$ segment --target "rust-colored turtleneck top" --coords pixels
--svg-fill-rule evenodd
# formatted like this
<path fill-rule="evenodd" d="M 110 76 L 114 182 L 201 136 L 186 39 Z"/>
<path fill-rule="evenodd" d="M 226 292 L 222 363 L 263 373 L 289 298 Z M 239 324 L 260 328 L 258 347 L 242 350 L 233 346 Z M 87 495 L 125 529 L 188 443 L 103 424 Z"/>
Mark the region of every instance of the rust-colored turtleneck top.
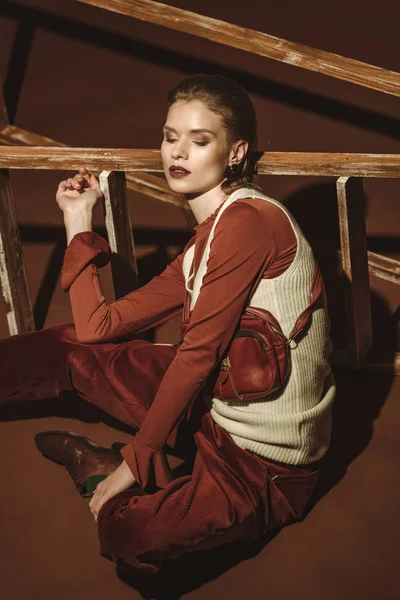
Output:
<path fill-rule="evenodd" d="M 151 477 L 158 487 L 164 487 L 172 478 L 163 450 L 167 438 L 184 413 L 189 409 L 215 367 L 223 355 L 234 333 L 253 285 L 264 265 L 263 277 L 272 278 L 282 274 L 290 265 L 296 253 L 297 243 L 293 229 L 285 213 L 272 203 L 247 198 L 237 200 L 226 209 L 216 227 L 201 293 L 193 310 L 183 341 L 163 378 L 143 426 L 131 442 L 122 449 L 123 456 L 139 484 L 145 488 Z M 181 254 L 158 276 L 141 288 L 110 304 L 105 303 L 97 268 L 107 264 L 111 252 L 106 241 L 94 232 L 83 232 L 74 236 L 66 251 L 61 281 L 62 288 L 69 293 L 78 340 L 88 343 L 116 341 L 158 325 L 182 312 L 186 291 L 182 265 L 185 252 L 195 243 L 194 274 L 197 271 L 213 222 L 221 206 L 213 214 L 195 228 L 195 233 Z"/>

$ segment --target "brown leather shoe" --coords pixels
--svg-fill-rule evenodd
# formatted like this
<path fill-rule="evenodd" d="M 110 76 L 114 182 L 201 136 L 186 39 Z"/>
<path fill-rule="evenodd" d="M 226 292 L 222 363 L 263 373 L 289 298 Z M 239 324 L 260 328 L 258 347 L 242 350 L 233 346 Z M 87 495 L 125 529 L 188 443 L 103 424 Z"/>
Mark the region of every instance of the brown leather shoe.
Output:
<path fill-rule="evenodd" d="M 107 448 L 98 445 L 88 438 L 72 432 L 58 431 L 44 431 L 35 435 L 35 442 L 37 447 L 42 453 L 46 457 L 60 464 L 64 465 L 71 476 L 80 494 L 84 497 L 92 495 L 86 488 L 86 484 L 90 477 L 105 475 L 106 476 L 113 472 L 122 462 L 123 458 L 119 453 Z"/>

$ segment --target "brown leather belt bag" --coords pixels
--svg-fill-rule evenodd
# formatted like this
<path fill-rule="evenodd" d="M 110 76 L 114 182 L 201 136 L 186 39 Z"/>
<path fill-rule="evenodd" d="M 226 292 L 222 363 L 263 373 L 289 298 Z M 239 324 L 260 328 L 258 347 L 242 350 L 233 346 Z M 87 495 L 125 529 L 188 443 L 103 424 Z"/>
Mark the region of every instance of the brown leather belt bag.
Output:
<path fill-rule="evenodd" d="M 276 318 L 267 310 L 250 306 L 246 308 L 231 342 L 214 375 L 210 379 L 213 389 L 206 385 L 204 389 L 215 397 L 224 400 L 256 400 L 275 392 L 283 385 L 290 372 L 290 347 L 293 341 L 298 341 L 300 334 L 304 332 L 310 321 L 313 307 L 322 293 L 323 285 L 321 273 L 317 265 L 311 288 L 309 305 L 298 318 L 290 335 L 286 338 Z M 184 309 L 184 319 L 181 327 L 182 337 L 187 329 L 189 318 L 188 297 L 186 297 Z M 260 281 L 260 277 L 253 287 L 250 297 Z"/>

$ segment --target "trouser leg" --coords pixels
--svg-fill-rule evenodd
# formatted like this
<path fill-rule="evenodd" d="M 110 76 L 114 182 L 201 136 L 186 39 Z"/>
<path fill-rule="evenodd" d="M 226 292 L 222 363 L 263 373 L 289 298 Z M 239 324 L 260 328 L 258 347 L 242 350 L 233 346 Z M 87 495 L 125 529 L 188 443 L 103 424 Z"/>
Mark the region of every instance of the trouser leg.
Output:
<path fill-rule="evenodd" d="M 74 325 L 68 324 L 0 339 L 0 403 L 39 400 L 56 397 L 63 391 L 73 390 L 81 397 L 136 430 L 140 428 L 152 403 L 164 374 L 175 355 L 176 351 L 172 346 L 152 344 L 142 340 L 134 340 L 114 343 L 96 344 L 87 344 L 79 342 L 76 336 Z M 170 446 L 175 446 L 179 425 L 171 434 L 168 440 Z"/>
<path fill-rule="evenodd" d="M 0 339 L 0 403 L 20 401 L 38 400 L 57 396 L 63 391 L 71 389 L 71 384 L 68 376 L 67 357 L 67 341 L 75 339 L 74 327 L 70 325 L 64 325 L 33 332 L 25 333 Z"/>
<path fill-rule="evenodd" d="M 156 572 L 165 558 L 174 558 L 188 552 L 206 549 L 241 540 L 254 540 L 272 528 L 290 522 L 300 515 L 317 481 L 318 472 L 311 472 L 300 476 L 299 493 L 296 487 L 296 478 L 300 472 L 279 465 L 275 465 L 237 446 L 227 432 L 213 422 L 210 414 L 203 416 L 201 429 L 195 433 L 197 453 L 192 474 L 175 479 L 164 489 L 150 495 L 137 495 L 136 491 L 128 490 L 116 496 L 105 504 L 99 514 L 98 525 L 101 553 L 121 565 L 137 571 L 151 574 Z M 287 494 L 283 494 L 277 484 L 280 476 L 291 478 L 292 484 L 286 486 Z"/>

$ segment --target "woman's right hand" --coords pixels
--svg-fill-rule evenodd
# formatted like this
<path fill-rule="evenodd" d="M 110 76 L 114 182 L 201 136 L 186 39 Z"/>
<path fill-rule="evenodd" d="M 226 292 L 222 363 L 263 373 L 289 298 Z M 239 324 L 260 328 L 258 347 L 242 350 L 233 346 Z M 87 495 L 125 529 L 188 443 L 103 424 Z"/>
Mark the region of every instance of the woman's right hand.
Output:
<path fill-rule="evenodd" d="M 89 173 L 85 167 L 80 167 L 78 174 L 71 178 L 61 181 L 56 192 L 56 200 L 60 208 L 64 214 L 69 213 L 82 212 L 86 213 L 90 212 L 102 196 L 98 180 L 94 175 Z"/>

